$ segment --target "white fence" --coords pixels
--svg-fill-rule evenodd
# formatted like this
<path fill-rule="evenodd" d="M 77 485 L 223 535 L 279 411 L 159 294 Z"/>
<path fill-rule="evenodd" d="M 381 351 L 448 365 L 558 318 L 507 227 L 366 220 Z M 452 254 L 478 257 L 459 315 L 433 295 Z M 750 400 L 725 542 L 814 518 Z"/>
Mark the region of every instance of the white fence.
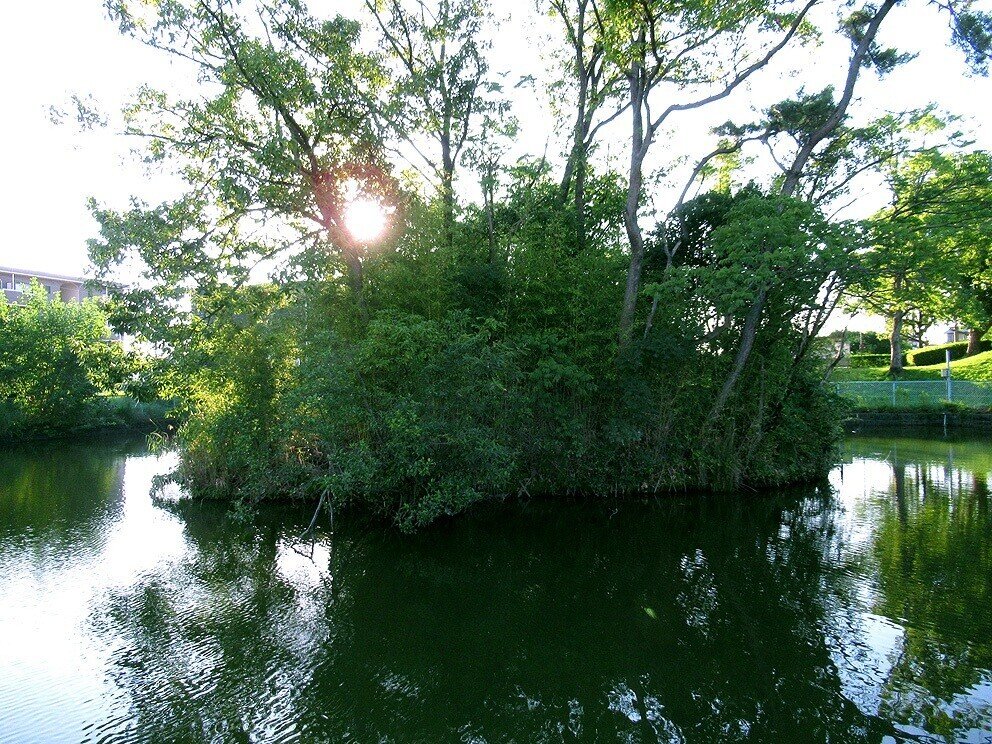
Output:
<path fill-rule="evenodd" d="M 992 408 L 992 382 L 974 382 L 963 380 L 943 380 L 871 382 L 867 381 L 847 381 L 835 383 L 838 394 L 862 406 L 897 407 L 937 407 L 949 401 L 968 407 L 981 408 Z"/>

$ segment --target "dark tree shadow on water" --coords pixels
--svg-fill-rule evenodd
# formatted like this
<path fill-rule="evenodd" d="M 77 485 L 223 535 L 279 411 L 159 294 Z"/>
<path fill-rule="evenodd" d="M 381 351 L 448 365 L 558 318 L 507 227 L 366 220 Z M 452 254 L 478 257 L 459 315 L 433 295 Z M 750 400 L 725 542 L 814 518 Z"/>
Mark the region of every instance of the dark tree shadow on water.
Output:
<path fill-rule="evenodd" d="M 834 503 L 822 492 L 746 500 L 714 500 L 624 507 L 614 515 L 593 505 L 536 504 L 486 509 L 410 538 L 385 530 L 340 526 L 333 540 L 317 529 L 312 549 L 296 542 L 310 515 L 276 510 L 241 528 L 210 506 L 186 514 L 189 555 L 113 595 L 93 615 L 94 629 L 114 649 L 111 676 L 119 692 L 118 711 L 90 729 L 91 740 L 200 741 L 497 741 L 878 742 L 898 732 L 886 721 L 864 713 L 844 695 L 835 660 L 838 633 L 857 633 L 856 615 L 838 623 L 851 589 L 835 566 Z"/>

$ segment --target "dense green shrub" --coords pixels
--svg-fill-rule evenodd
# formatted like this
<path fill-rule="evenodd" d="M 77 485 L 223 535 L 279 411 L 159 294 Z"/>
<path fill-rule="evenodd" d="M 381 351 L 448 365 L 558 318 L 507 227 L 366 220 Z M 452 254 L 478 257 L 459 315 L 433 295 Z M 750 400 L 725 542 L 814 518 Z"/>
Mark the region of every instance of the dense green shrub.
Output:
<path fill-rule="evenodd" d="M 0 293 L 0 440 L 60 435 L 84 429 L 120 424 L 133 420 L 133 403 L 127 412 L 104 394 L 127 390 L 137 362 L 118 345 L 110 342 L 106 314 L 94 299 L 78 303 L 65 303 L 58 296 L 49 299 L 44 289 L 36 282 L 26 291 L 23 305 L 13 306 Z"/>
<path fill-rule="evenodd" d="M 890 340 L 888 334 L 868 331 L 848 334 L 847 339 L 853 354 L 881 354 L 888 355 L 890 348 Z"/>
<path fill-rule="evenodd" d="M 968 342 L 962 341 L 916 349 L 907 353 L 906 358 L 909 365 L 914 366 L 926 366 L 946 362 L 946 351 L 950 351 L 952 361 L 963 358 L 967 355 Z M 984 340 L 980 342 L 980 351 L 986 351 L 992 349 L 992 341 Z"/>
<path fill-rule="evenodd" d="M 180 431 L 179 481 L 197 495 L 248 501 L 293 495 L 313 500 L 326 491 L 338 507 L 363 507 L 409 530 L 461 511 L 481 499 L 521 495 L 576 494 L 604 498 L 685 490 L 775 486 L 816 477 L 826 471 L 838 436 L 841 404 L 822 383 L 822 362 L 815 353 L 795 357 L 803 340 L 795 315 L 804 307 L 815 313 L 817 262 L 831 261 L 830 242 L 809 206 L 769 199 L 756 192 L 714 201 L 706 219 L 721 220 L 680 267 L 651 269 L 644 310 L 657 298 L 650 328 L 626 348 L 618 346 L 616 327 L 626 260 L 618 243 L 607 242 L 576 252 L 569 225 L 554 204 L 555 190 L 537 184 L 502 214 L 514 236 L 512 250 L 490 262 L 468 238 L 459 238 L 453 254 L 413 239 L 369 263 L 362 309 L 355 306 L 337 278 L 310 278 L 282 286 L 249 286 L 220 297 L 202 297 L 171 373 L 190 417 Z M 779 276 L 790 272 L 802 279 L 774 285 L 746 373 L 718 416 L 711 415 L 712 403 L 726 380 L 758 275 Z"/>
<path fill-rule="evenodd" d="M 50 301 L 41 285 L 33 283 L 25 295 L 25 306 L 9 306 L 4 298 L 0 298 L 0 396 L 15 413 L 16 427 L 8 431 L 8 436 L 23 432 L 47 434 L 80 425 L 88 404 L 100 391 L 94 378 L 100 377 L 106 357 L 104 340 L 108 333 L 105 318 L 95 303 L 67 304 L 56 298 Z"/>
<path fill-rule="evenodd" d="M 853 368 L 866 368 L 886 366 L 890 363 L 890 355 L 878 353 L 857 353 L 849 355 L 849 366 Z"/>

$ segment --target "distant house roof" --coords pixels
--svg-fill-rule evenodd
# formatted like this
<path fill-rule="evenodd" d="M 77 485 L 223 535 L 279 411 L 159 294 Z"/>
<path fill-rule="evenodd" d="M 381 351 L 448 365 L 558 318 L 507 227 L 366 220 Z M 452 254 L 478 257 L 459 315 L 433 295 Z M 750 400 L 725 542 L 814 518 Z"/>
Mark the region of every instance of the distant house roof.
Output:
<path fill-rule="evenodd" d="M 9 274 L 25 276 L 36 278 L 40 280 L 50 280 L 64 282 L 69 282 L 79 284 L 83 284 L 90 280 L 84 277 L 64 275 L 47 272 L 34 271 L 27 269 L 4 266 L 0 266 L 0 274 Z"/>

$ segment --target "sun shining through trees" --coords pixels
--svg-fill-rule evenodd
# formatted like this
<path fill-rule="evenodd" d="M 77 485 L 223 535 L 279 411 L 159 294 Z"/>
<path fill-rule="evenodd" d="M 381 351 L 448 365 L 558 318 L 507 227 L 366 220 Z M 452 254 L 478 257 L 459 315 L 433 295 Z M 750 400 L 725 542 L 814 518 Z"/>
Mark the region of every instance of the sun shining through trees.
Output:
<path fill-rule="evenodd" d="M 928 216 L 962 180 L 942 177 L 913 190 L 913 212 L 890 231 L 831 216 L 857 195 L 859 174 L 899 186 L 900 165 L 930 148 L 910 113 L 891 115 L 871 107 L 859 81 L 914 63 L 910 51 L 882 49 L 887 13 L 902 0 L 688 0 L 681 4 L 540 0 L 541 15 L 551 14 L 546 35 L 550 79 L 516 59 L 508 73 L 522 82 L 516 94 L 503 86 L 503 62 L 488 56 L 500 4 L 492 0 L 404 0 L 350 3 L 354 18 L 309 11 L 310 2 L 186 0 L 155 4 L 154 22 L 131 15 L 132 0 L 105 0 L 121 31 L 198 69 L 196 91 L 144 89 L 125 111 L 126 132 L 145 139 L 145 156 L 180 175 L 182 190 L 173 201 L 146 204 L 140 194 L 124 211 L 90 202 L 101 235 L 88 243 L 97 278 L 115 287 L 112 310 L 131 333 L 170 353 L 153 367 L 183 412 L 175 479 L 193 494 L 253 503 L 287 495 L 332 497 L 334 507 L 368 508 L 410 531 L 504 494 L 584 494 L 591 497 L 782 486 L 821 477 L 833 463 L 844 410 L 824 383 L 826 350 L 815 340 L 853 281 L 865 274 L 863 252 L 894 241 L 923 220 L 937 231 L 920 250 L 945 253 L 967 310 L 983 322 L 989 226 L 976 219 L 967 230 Z M 976 73 L 992 62 L 992 15 L 970 12 L 971 0 L 942 0 L 956 46 Z M 518 120 L 511 95 L 557 101 L 548 116 Z M 820 32 L 830 38 L 829 77 L 807 74 Z M 704 114 L 705 142 L 665 135 Z M 986 214 L 987 180 L 976 162 L 973 214 Z M 119 282 L 132 262 L 143 267 L 140 283 Z M 760 97 L 740 99 L 760 79 L 773 86 Z M 253 229 L 274 222 L 287 234 Z"/>
<path fill-rule="evenodd" d="M 388 217 L 386 208 L 379 202 L 373 199 L 362 197 L 358 197 L 351 199 L 345 210 L 345 220 L 347 229 L 354 238 L 364 244 L 380 237 L 386 229 Z"/>

